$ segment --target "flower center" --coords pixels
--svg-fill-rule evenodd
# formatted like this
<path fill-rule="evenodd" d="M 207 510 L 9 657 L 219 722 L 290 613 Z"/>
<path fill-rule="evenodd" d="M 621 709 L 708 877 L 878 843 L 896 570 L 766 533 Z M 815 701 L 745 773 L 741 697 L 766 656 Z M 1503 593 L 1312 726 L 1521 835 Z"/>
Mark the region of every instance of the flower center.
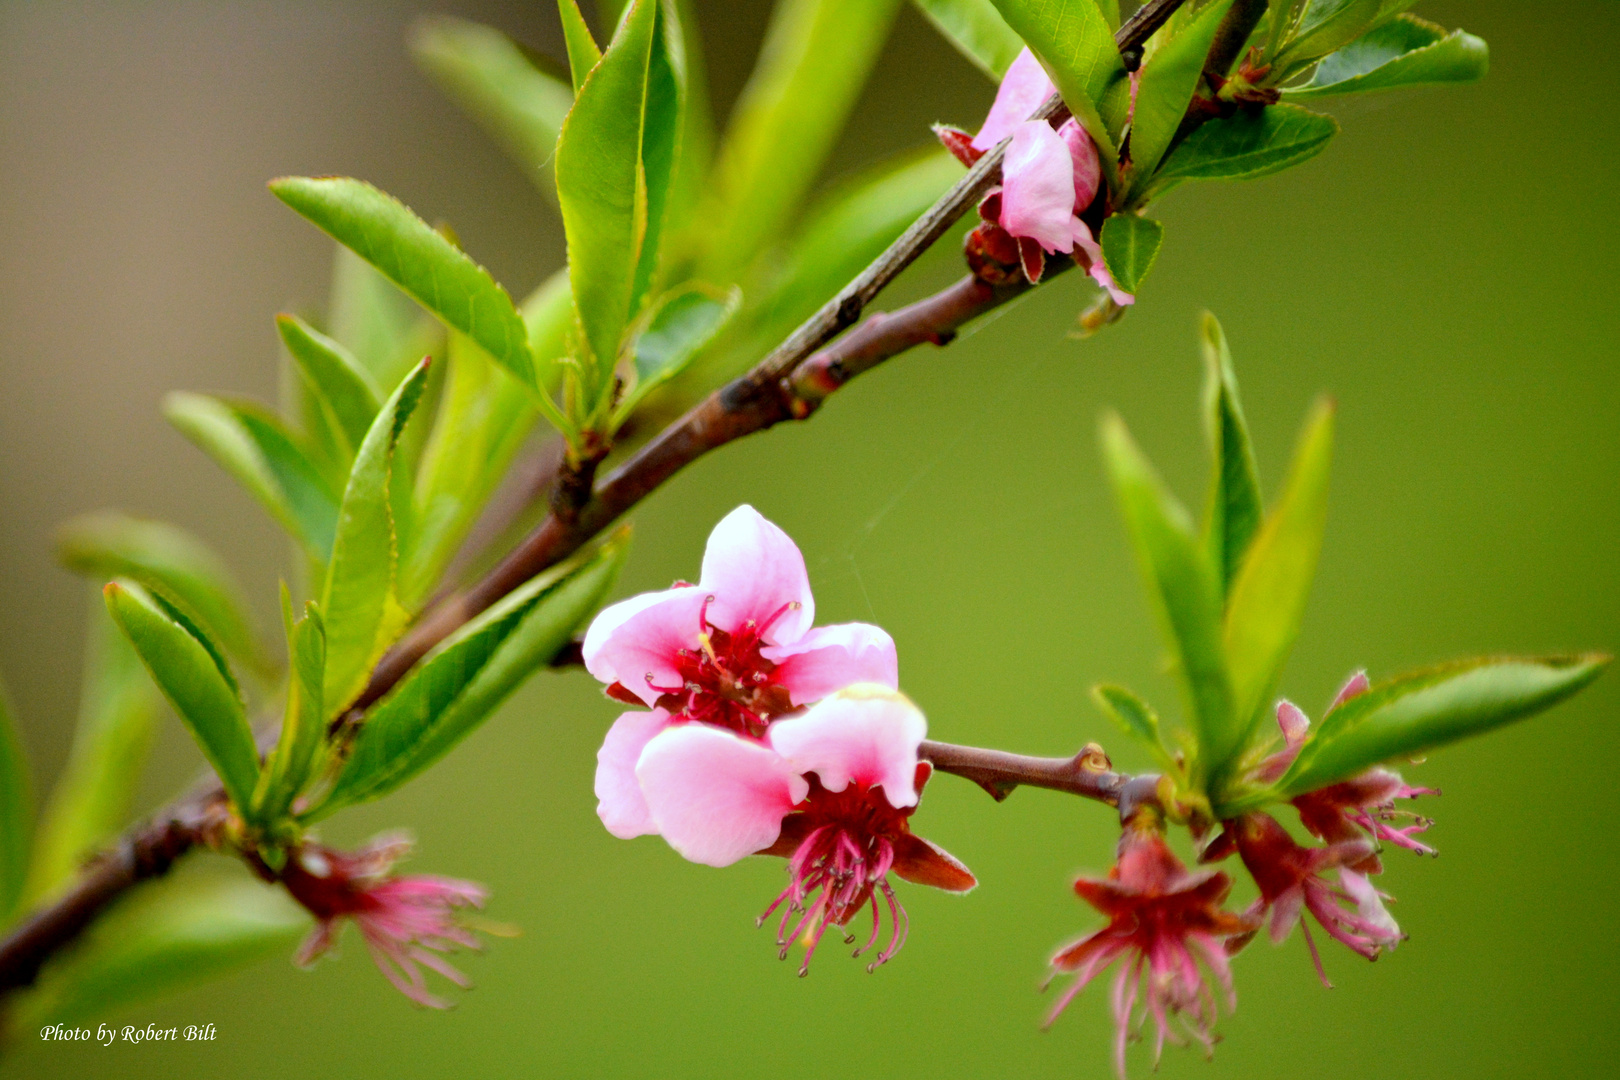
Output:
<path fill-rule="evenodd" d="M 903 812 L 895 809 L 879 791 L 853 783 L 840 792 L 828 792 L 812 775 L 811 790 L 797 811 L 809 830 L 788 862 L 789 885 L 756 921 L 760 926 L 779 908 L 783 909 L 776 940 L 783 960 L 795 939 L 806 948 L 798 974 L 805 976 L 816 949 L 828 927 L 846 927 L 864 906 L 870 906 L 872 926 L 869 939 L 852 953 L 856 958 L 873 948 L 882 934 L 882 914 L 877 898 L 880 894 L 887 908 L 891 930 L 887 943 L 868 966 L 869 973 L 892 958 L 906 942 L 909 921 L 886 877 L 896 857 L 892 837 L 908 830 Z M 845 944 L 854 944 L 855 936 L 844 931 Z"/>
<path fill-rule="evenodd" d="M 766 634 L 783 615 L 799 606 L 795 601 L 783 605 L 762 622 L 750 619 L 730 633 L 709 622 L 708 613 L 713 597 L 707 597 L 701 609 L 696 648 L 678 649 L 675 665 L 683 683 L 674 688 L 653 687 L 680 700 L 667 708 L 691 721 L 713 724 L 756 738 L 762 738 L 771 720 L 793 708 L 787 689 L 773 680 L 777 665 L 761 656 Z"/>

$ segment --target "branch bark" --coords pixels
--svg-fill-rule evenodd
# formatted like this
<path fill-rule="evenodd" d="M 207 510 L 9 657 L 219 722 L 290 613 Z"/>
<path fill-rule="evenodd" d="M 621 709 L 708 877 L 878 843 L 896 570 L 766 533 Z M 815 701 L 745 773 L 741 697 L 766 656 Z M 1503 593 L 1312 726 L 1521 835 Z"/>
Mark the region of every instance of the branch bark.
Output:
<path fill-rule="evenodd" d="M 946 344 L 960 325 L 1029 289 L 1028 285 L 994 286 L 970 276 L 934 296 L 887 315 L 880 315 L 830 348 L 827 344 L 857 321 L 876 295 L 969 211 L 998 180 L 1005 144 L 987 153 L 877 259 L 750 371 L 710 395 L 600 481 L 572 512 L 550 515 L 478 583 L 437 603 L 377 665 L 367 686 L 340 722 L 354 725 L 440 641 L 524 582 L 573 553 L 675 473 L 710 450 L 782 421 L 810 416 L 826 396 L 853 377 L 923 341 Z M 165 873 L 174 860 L 207 838 L 196 823 L 219 811 L 224 796 L 216 789 L 202 796 L 184 799 L 127 836 L 94 863 L 66 895 L 28 919 L 0 944 L 0 995 L 32 983 L 43 963 L 82 931 L 111 902 L 134 885 Z M 1149 0 L 1120 29 L 1115 38 L 1122 51 L 1138 48 L 1185 0 Z M 1012 781 L 1075 791 L 1092 781 L 1033 766 Z M 1060 126 L 1069 112 L 1056 94 L 1031 116 Z M 984 769 L 1009 767 L 951 760 L 944 744 L 935 744 L 951 763 L 941 770 Z"/>

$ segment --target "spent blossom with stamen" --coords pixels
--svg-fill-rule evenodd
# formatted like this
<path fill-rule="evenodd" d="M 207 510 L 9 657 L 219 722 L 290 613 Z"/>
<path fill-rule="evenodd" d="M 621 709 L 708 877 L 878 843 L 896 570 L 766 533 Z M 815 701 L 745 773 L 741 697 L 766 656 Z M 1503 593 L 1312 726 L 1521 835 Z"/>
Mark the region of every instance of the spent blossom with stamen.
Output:
<path fill-rule="evenodd" d="M 760 741 L 773 720 L 856 682 L 874 682 L 893 688 L 899 685 L 894 641 L 879 627 L 862 623 L 813 627 L 814 603 L 802 554 L 790 537 L 745 504 L 720 521 L 709 536 L 698 584 L 678 583 L 669 590 L 635 596 L 605 608 L 588 628 L 583 647 L 585 665 L 617 699 L 653 707 L 651 712 L 632 711 L 619 716 L 599 752 L 595 787 L 600 817 L 613 835 L 626 838 L 656 832 L 634 773 L 648 741 L 668 727 L 696 721 Z"/>
<path fill-rule="evenodd" d="M 1221 908 L 1233 884 L 1227 874 L 1212 870 L 1188 871 L 1166 844 L 1161 820 L 1151 808 L 1142 808 L 1133 815 L 1121 838 L 1118 861 L 1104 878 L 1079 877 L 1073 887 L 1079 896 L 1109 919 L 1108 925 L 1060 949 L 1050 961 L 1056 972 L 1075 976 L 1047 1017 L 1048 1026 L 1107 967 L 1119 960 L 1110 995 L 1115 1024 L 1114 1068 L 1124 1078 L 1126 1046 L 1151 1016 L 1155 1026 L 1153 1058 L 1155 1069 L 1167 1041 L 1180 1046 L 1193 1041 L 1210 1053 L 1216 1040 L 1217 990 L 1230 1011 L 1236 1007 L 1228 956 L 1248 941 L 1259 922 Z"/>
<path fill-rule="evenodd" d="M 921 712 L 901 694 L 880 684 L 861 684 L 839 691 L 802 714 L 773 724 L 763 741 L 706 724 L 671 725 L 648 742 L 635 770 L 657 831 L 686 859 L 723 867 L 753 853 L 787 857 L 789 883 L 758 921 L 779 912 L 778 945 L 784 958 L 795 940 L 804 946 L 803 974 L 827 930 L 847 928 L 865 908 L 871 915 L 870 937 L 854 954 L 862 955 L 877 945 L 887 920 L 888 939 L 868 966 L 873 969 L 892 958 L 905 942 L 909 921 L 888 876 L 959 893 L 975 887 L 974 876 L 954 857 L 910 831 L 909 822 L 931 769 L 916 756 L 927 727 Z"/>
<path fill-rule="evenodd" d="M 377 967 L 397 989 L 418 1005 L 446 1009 L 452 1003 L 430 992 L 421 968 L 429 968 L 463 989 L 471 985 L 467 977 L 442 957 L 457 947 L 479 948 L 479 942 L 457 916 L 460 909 L 483 907 L 488 892 L 476 883 L 430 875 L 397 876 L 391 872 L 394 864 L 408 855 L 413 842 L 401 832 L 381 835 L 359 850 L 349 854 L 308 841 L 292 851 L 279 876 L 289 893 L 317 919 L 317 924 L 294 958 L 301 967 L 310 965 L 334 947 L 344 919 L 355 922 Z"/>
<path fill-rule="evenodd" d="M 1439 790 L 1408 785 L 1399 774 L 1383 767 L 1374 767 L 1352 778 L 1300 795 L 1292 800 L 1303 825 L 1313 835 L 1331 844 L 1358 839 L 1365 835 L 1377 843 L 1387 843 L 1424 855 L 1437 855 L 1435 849 L 1415 838 L 1433 824 L 1433 820 L 1410 811 L 1397 809 L 1396 800 L 1440 794 Z M 1285 753 L 1289 762 L 1296 756 L 1310 722 L 1291 702 L 1280 702 L 1277 715 L 1288 745 Z M 1348 680 L 1329 707 L 1328 715 L 1367 690 L 1369 683 L 1365 672 L 1357 672 Z M 1352 868 L 1362 873 L 1381 874 L 1383 866 L 1375 852 Z"/>
<path fill-rule="evenodd" d="M 1361 869 L 1376 850 L 1370 840 L 1359 838 L 1310 848 L 1299 845 L 1275 819 L 1265 813 L 1252 812 L 1226 824 L 1226 834 L 1261 892 L 1252 912 L 1257 916 L 1269 909 L 1269 931 L 1273 941 L 1281 944 L 1299 924 L 1322 983 L 1331 987 L 1315 943 L 1301 913 L 1307 910 L 1330 936 L 1371 961 L 1382 952 L 1394 949 L 1405 937 L 1382 903 L 1388 897 L 1373 887 Z M 1336 870 L 1339 884 L 1333 885 L 1325 875 Z"/>

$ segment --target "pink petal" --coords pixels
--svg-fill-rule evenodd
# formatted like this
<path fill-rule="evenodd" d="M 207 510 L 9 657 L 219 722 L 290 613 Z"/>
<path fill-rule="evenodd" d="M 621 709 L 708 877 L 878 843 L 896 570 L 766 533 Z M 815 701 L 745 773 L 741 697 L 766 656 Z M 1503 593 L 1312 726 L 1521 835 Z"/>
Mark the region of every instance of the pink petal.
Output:
<path fill-rule="evenodd" d="M 896 647 L 890 635 L 878 627 L 863 622 L 813 628 L 793 645 L 769 647 L 760 650 L 764 658 L 780 665 L 775 677 L 789 691 L 793 705 L 809 704 L 856 683 L 871 682 L 894 688 L 898 686 Z"/>
<path fill-rule="evenodd" d="M 332 948 L 339 927 L 336 919 L 320 919 L 301 944 L 294 958 L 294 965 L 303 968 L 309 967 Z"/>
<path fill-rule="evenodd" d="M 1283 698 L 1277 705 L 1277 721 L 1289 749 L 1296 749 L 1302 744 L 1309 730 L 1310 722 L 1300 708 Z"/>
<path fill-rule="evenodd" d="M 1095 145 L 1090 136 L 1078 122 L 1072 118 L 1058 129 L 1058 135 L 1069 148 L 1071 156 L 1076 210 L 1082 210 L 1091 204 L 1095 197 L 1100 181 L 1100 163 Z"/>
<path fill-rule="evenodd" d="M 980 130 L 971 143 L 973 148 L 982 152 L 991 149 L 1034 113 L 1055 91 L 1054 85 L 1032 53 L 1026 47 L 1009 67 L 1000 85 L 994 102 Z"/>
<path fill-rule="evenodd" d="M 1327 711 L 1332 712 L 1353 698 L 1367 691 L 1370 687 L 1370 682 L 1365 670 L 1357 670 L 1345 683 L 1338 692 Z"/>
<path fill-rule="evenodd" d="M 673 661 L 681 648 L 696 649 L 705 591 L 689 585 L 668 590 L 635 596 L 605 608 L 588 627 L 582 651 L 586 669 L 604 684 L 619 683 L 650 706 L 664 693 L 654 687 L 679 688 L 683 681 Z"/>
<path fill-rule="evenodd" d="M 782 818 L 808 793 L 808 785 L 774 750 L 726 730 L 700 724 L 685 724 L 666 729 L 646 744 L 635 771 L 653 820 L 671 847 L 690 861 L 722 867 L 770 846 L 780 834 Z"/>
<path fill-rule="evenodd" d="M 921 712 L 903 694 L 876 684 L 861 684 L 843 690 L 817 704 L 802 715 L 775 722 L 767 735 L 772 746 L 800 773 L 816 772 L 824 788 L 833 792 L 843 791 L 852 781 L 871 787 L 882 786 L 886 799 L 897 808 L 916 806 L 918 798 L 915 782 L 918 746 L 926 734 L 926 722 Z"/>
<path fill-rule="evenodd" d="M 1014 236 L 1032 238 L 1050 253 L 1068 253 L 1077 244 L 1076 231 L 1086 229 L 1074 214 L 1074 169 L 1068 145 L 1044 121 L 1030 121 L 1016 126 L 1003 161 L 1001 226 Z"/>
<path fill-rule="evenodd" d="M 750 619 L 762 625 L 775 617 L 765 638 L 774 644 L 788 644 L 799 640 L 813 623 L 814 603 L 802 554 L 786 533 L 746 504 L 735 509 L 717 524 L 707 541 L 699 587 L 714 598 L 709 610 L 710 623 L 731 633 Z"/>
<path fill-rule="evenodd" d="M 665 709 L 656 709 L 650 712 L 638 711 L 625 712 L 614 723 L 598 752 L 594 789 L 599 801 L 597 812 L 607 830 L 616 837 L 626 839 L 658 832 L 634 771 L 647 742 L 670 725 L 670 715 Z"/>
<path fill-rule="evenodd" d="M 1364 874 L 1343 867 L 1339 872 L 1340 882 L 1345 891 L 1357 905 L 1358 914 L 1368 927 L 1380 934 L 1390 943 L 1387 947 L 1391 948 L 1403 937 L 1398 924 L 1388 912 L 1378 891 Z"/>

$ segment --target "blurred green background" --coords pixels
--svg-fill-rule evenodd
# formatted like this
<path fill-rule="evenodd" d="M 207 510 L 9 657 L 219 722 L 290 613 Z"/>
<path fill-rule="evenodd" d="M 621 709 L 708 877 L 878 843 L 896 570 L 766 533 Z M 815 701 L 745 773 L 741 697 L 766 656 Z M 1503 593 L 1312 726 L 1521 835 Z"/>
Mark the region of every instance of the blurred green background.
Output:
<path fill-rule="evenodd" d="M 695 574 L 708 528 L 737 502 L 750 501 L 796 537 L 808 558 L 821 621 L 876 620 L 899 641 L 903 680 L 941 738 L 1054 754 L 1099 737 L 1126 768 L 1143 766 L 1085 700 L 1093 681 L 1123 681 L 1173 711 L 1174 696 L 1094 450 L 1097 415 L 1115 406 L 1187 501 L 1202 498 L 1195 318 L 1212 308 L 1230 334 L 1268 488 L 1274 491 L 1307 402 L 1325 388 L 1342 407 L 1333 509 L 1319 585 L 1283 690 L 1315 714 L 1355 665 L 1379 675 L 1460 654 L 1620 645 L 1620 317 L 1616 313 L 1615 4 L 1531 4 L 1425 3 L 1418 13 L 1487 38 L 1494 70 L 1479 87 L 1384 96 L 1331 107 L 1346 130 L 1315 162 L 1258 183 L 1183 187 L 1160 206 L 1168 243 L 1135 311 L 1092 341 L 1065 338 L 1090 289 L 1072 274 L 973 329 L 947 350 L 920 349 L 850 386 L 815 419 L 727 447 L 679 476 L 634 515 L 638 536 L 622 595 Z M 518 292 L 561 264 L 561 228 L 518 173 L 410 67 L 402 38 L 415 14 L 442 9 L 490 22 L 560 58 L 563 49 L 549 2 L 71 3 L 0 3 L 0 658 L 44 786 L 61 768 L 73 714 L 86 596 L 50 559 L 50 529 L 66 516 L 106 505 L 183 522 L 227 552 L 273 626 L 273 584 L 288 562 L 268 520 L 157 416 L 160 395 L 180 387 L 274 395 L 273 311 L 322 302 L 330 247 L 262 190 L 277 173 L 358 174 L 458 227 L 464 244 Z M 1038 985 L 1050 949 L 1098 922 L 1067 889 L 1072 873 L 1106 867 L 1115 835 L 1106 810 L 1047 792 L 1021 791 L 1000 807 L 964 781 L 938 778 L 916 825 L 974 868 L 984 885 L 964 900 L 905 887 L 914 935 L 900 959 L 874 976 L 829 948 L 801 981 L 752 921 L 781 885 L 774 860 L 715 871 L 686 864 L 657 840 L 614 841 L 593 817 L 594 748 L 617 710 L 585 675 L 544 673 L 445 763 L 394 797 L 334 820 L 325 838 L 347 844 L 399 823 L 419 834 L 418 869 L 488 882 L 491 917 L 523 928 L 465 964 L 479 984 L 450 1014 L 416 1012 L 380 978 L 351 933 L 343 959 L 303 974 L 281 956 L 199 989 L 93 1021 L 218 1026 L 212 1044 L 64 1046 L 24 1039 L 0 1070 L 12 1076 L 869 1076 L 1108 1075 L 1106 995 L 1088 992 L 1045 1034 Z M 1612 674 L 1553 715 L 1441 754 L 1407 776 L 1440 788 L 1437 862 L 1392 855 L 1386 882 L 1411 941 L 1374 968 L 1335 946 L 1325 957 L 1338 989 L 1321 989 L 1298 936 L 1280 950 L 1258 942 L 1236 964 L 1240 1000 L 1212 1069 L 1194 1053 L 1168 1051 L 1160 1074 L 1258 1078 L 1335 1074 L 1448 1077 L 1614 1075 L 1620 868 L 1611 826 L 1620 683 Z M 976 124 L 994 89 L 906 9 L 827 178 L 927 138 L 929 120 Z M 717 99 L 729 103 L 744 80 L 769 9 L 761 0 L 698 3 Z M 154 806 L 190 776 L 199 759 L 171 720 L 144 797 Z M 883 299 L 894 305 L 961 272 L 948 242 Z M 208 856 L 192 872 L 239 872 Z"/>

